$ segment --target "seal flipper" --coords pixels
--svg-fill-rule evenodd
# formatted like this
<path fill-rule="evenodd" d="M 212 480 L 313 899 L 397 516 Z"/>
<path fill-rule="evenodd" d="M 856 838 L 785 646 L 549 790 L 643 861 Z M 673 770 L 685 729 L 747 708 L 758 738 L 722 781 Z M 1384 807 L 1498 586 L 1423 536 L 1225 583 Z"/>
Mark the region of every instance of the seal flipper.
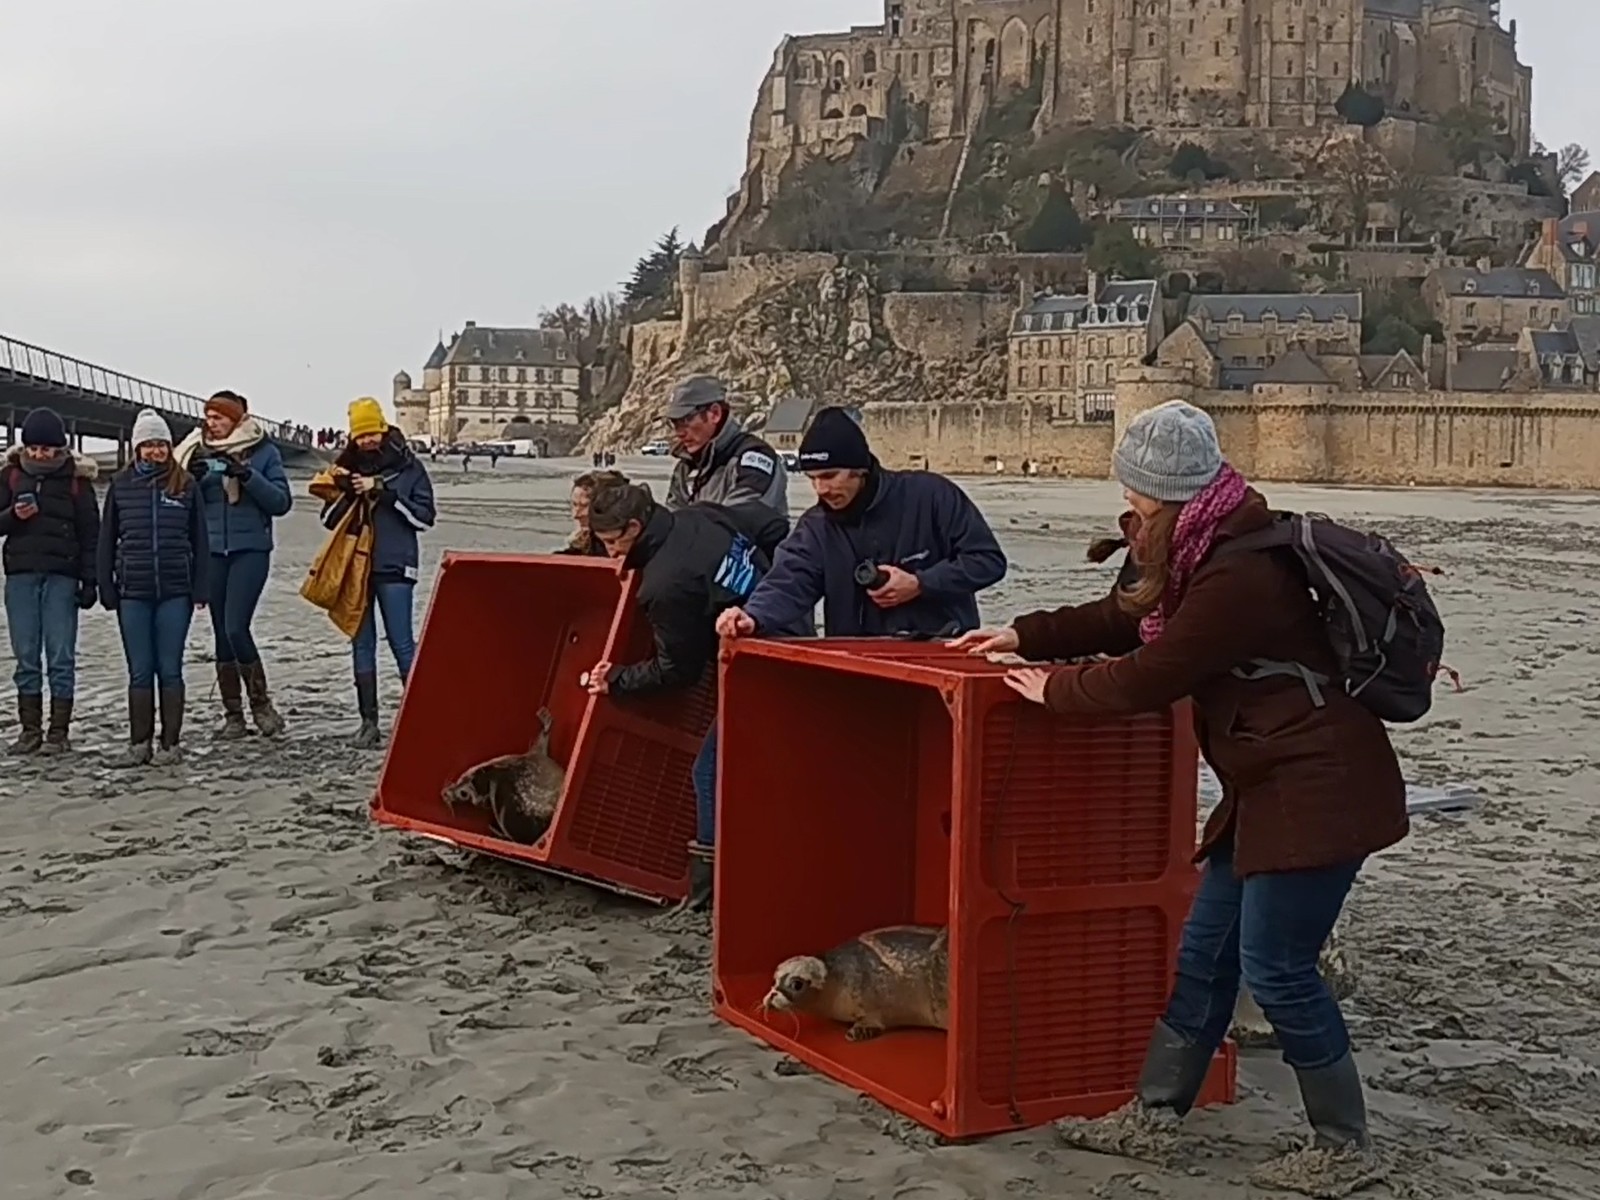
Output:
<path fill-rule="evenodd" d="M 854 1042 L 863 1042 L 877 1038 L 885 1032 L 885 1026 L 878 1020 L 871 1020 L 864 1017 L 857 1020 L 849 1029 L 846 1034 L 847 1041 Z"/>

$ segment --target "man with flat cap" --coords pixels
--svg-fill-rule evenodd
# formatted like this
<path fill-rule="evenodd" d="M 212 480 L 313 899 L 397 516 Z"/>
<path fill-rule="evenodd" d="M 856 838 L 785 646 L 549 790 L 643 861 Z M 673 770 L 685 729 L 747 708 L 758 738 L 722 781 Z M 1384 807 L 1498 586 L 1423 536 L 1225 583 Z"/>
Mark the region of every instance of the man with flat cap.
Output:
<path fill-rule="evenodd" d="M 664 414 L 673 431 L 673 450 L 678 460 L 670 481 L 665 504 L 670 511 L 696 503 L 710 503 L 730 507 L 757 502 L 788 518 L 786 471 L 780 457 L 766 441 L 745 431 L 731 412 L 725 385 L 710 375 L 695 375 L 683 380 L 675 387 Z"/>

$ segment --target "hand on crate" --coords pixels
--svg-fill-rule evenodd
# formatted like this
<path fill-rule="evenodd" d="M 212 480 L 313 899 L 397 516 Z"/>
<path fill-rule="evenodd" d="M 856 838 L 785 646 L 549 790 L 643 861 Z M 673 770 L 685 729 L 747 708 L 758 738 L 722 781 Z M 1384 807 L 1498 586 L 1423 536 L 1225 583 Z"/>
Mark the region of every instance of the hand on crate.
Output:
<path fill-rule="evenodd" d="M 611 664 L 602 661 L 598 663 L 588 672 L 581 677 L 580 682 L 591 695 L 604 695 L 609 693 L 609 676 L 611 669 Z"/>
<path fill-rule="evenodd" d="M 922 588 L 918 578 L 896 566 L 886 565 L 881 568 L 888 579 L 882 586 L 868 591 L 869 598 L 881 608 L 893 608 L 912 602 L 921 595 Z"/>
<path fill-rule="evenodd" d="M 1009 654 L 1017 652 L 1020 644 L 1019 637 L 1014 627 L 1002 629 L 984 629 L 974 630 L 964 634 L 949 643 L 954 648 L 966 650 L 974 656 L 982 656 L 990 654 Z"/>
<path fill-rule="evenodd" d="M 1006 673 L 1005 680 L 1006 684 L 1026 699 L 1041 705 L 1045 704 L 1045 689 L 1051 674 L 1050 670 L 1042 668 L 1013 669 Z"/>
<path fill-rule="evenodd" d="M 721 613 L 717 619 L 715 628 L 719 637 L 734 639 L 751 636 L 756 632 L 755 621 L 739 608 L 730 608 Z"/>

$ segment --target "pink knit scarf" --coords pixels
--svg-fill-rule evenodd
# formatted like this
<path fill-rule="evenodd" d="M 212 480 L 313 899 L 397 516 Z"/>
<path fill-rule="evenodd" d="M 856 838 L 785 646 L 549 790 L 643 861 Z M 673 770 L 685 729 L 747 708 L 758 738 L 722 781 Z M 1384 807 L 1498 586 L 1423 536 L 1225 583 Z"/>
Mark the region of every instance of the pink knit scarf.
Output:
<path fill-rule="evenodd" d="M 1161 634 L 1166 620 L 1177 607 L 1190 578 L 1212 547 L 1219 523 L 1237 509 L 1245 500 L 1248 484 L 1231 465 L 1225 463 L 1216 478 L 1184 505 L 1176 523 L 1169 551 L 1169 570 L 1166 588 L 1159 604 L 1140 621 L 1140 634 L 1144 643 L 1152 642 Z"/>

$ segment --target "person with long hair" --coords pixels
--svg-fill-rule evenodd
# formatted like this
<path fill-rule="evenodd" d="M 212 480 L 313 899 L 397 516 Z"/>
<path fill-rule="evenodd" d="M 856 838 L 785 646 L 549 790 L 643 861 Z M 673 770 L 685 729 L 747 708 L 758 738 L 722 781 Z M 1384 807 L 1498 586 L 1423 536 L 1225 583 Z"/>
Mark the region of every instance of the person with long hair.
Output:
<path fill-rule="evenodd" d="M 621 472 L 600 470 L 583 472 L 573 482 L 570 499 L 570 509 L 575 528 L 566 546 L 556 552 L 560 554 L 604 558 L 608 556 L 605 546 L 590 529 L 589 512 L 594 495 L 605 488 L 624 486 L 630 481 Z"/>
<path fill-rule="evenodd" d="M 224 723 L 217 736 L 226 740 L 245 737 L 244 701 L 246 694 L 257 730 L 270 738 L 282 734 L 285 724 L 271 700 L 264 666 L 250 627 L 268 578 L 274 542 L 272 522 L 291 511 L 292 494 L 280 453 L 250 412 L 246 398 L 226 389 L 215 394 L 205 403 L 203 421 L 175 450 L 175 461 L 196 479 L 206 516 L 211 557 L 208 574 L 218 687 L 224 710 Z"/>
<path fill-rule="evenodd" d="M 363 504 L 372 523 L 371 596 L 362 622 L 351 643 L 360 725 L 351 745 L 358 749 L 377 749 L 382 743 L 378 714 L 376 618 L 381 613 L 385 632 L 403 686 L 409 676 L 416 650 L 413 628 L 414 594 L 420 568 L 420 533 L 432 527 L 437 517 L 431 478 L 401 430 L 388 424 L 378 399 L 363 396 L 349 405 L 350 439 L 330 470 L 341 494 L 326 503 L 321 516 L 325 527 L 335 529 L 353 504 Z"/>
<path fill-rule="evenodd" d="M 1113 1120 L 1061 1123 L 1060 1137 L 1075 1147 L 1128 1156 L 1176 1123 L 1194 1104 L 1214 1055 L 1228 1031 L 1242 981 L 1271 1024 L 1298 1084 L 1314 1138 L 1312 1153 L 1262 1167 L 1258 1185 L 1300 1191 L 1308 1175 L 1343 1185 L 1368 1178 L 1374 1170 L 1361 1078 L 1338 1003 L 1318 973 L 1318 959 L 1365 859 L 1405 838 L 1409 828 L 1403 779 L 1386 728 L 1376 715 L 1341 688 L 1314 689 L 1306 678 L 1339 678 L 1335 652 L 1293 551 L 1223 552 L 1228 542 L 1261 531 L 1274 521 L 1266 501 L 1223 457 L 1211 417 L 1189 404 L 1174 400 L 1136 416 L 1115 449 L 1112 462 L 1130 510 L 1122 520 L 1131 560 L 1110 595 L 1090 603 L 1019 617 L 1009 629 L 976 631 L 955 642 L 977 654 L 1012 653 L 1037 662 L 1111 655 L 1108 661 L 1009 671 L 1006 681 L 1023 697 L 1061 715 L 1106 717 L 1158 711 L 1191 697 L 1200 749 L 1222 783 L 1223 797 L 1207 824 L 1196 855 L 1204 872 L 1180 941 L 1176 980 L 1151 1038 L 1134 1102 Z M 1255 674 L 1248 667 L 1258 661 L 1300 664 L 1308 674 Z"/>
<path fill-rule="evenodd" d="M 137 416 L 132 436 L 134 462 L 113 476 L 107 491 L 97 554 L 99 596 L 105 608 L 117 614 L 128 670 L 129 746 L 117 766 L 172 765 L 182 758 L 179 746 L 185 708 L 184 649 L 194 610 L 207 604 L 210 555 L 204 506 L 196 481 L 176 461 L 169 427 L 158 413 L 146 409 Z M 158 689 L 161 726 L 159 747 L 154 748 Z"/>

